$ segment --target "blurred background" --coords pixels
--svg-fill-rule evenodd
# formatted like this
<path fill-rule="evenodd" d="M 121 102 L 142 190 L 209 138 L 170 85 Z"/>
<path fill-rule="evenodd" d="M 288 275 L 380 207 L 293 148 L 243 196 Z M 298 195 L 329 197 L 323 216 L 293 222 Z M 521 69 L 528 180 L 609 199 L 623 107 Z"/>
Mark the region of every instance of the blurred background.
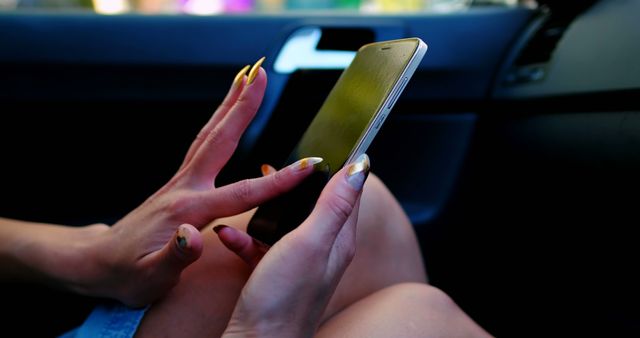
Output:
<path fill-rule="evenodd" d="M 230 13 L 279 13 L 287 11 L 323 10 L 370 13 L 425 12 L 442 12 L 461 11 L 473 5 L 500 5 L 509 6 L 524 5 L 534 7 L 536 2 L 531 0 L 482 0 L 478 1 L 468 0 L 0 0 L 0 10 L 19 10 L 30 9 L 53 10 L 92 11 L 102 14 L 140 13 L 147 14 L 185 14 L 206 15 Z"/>

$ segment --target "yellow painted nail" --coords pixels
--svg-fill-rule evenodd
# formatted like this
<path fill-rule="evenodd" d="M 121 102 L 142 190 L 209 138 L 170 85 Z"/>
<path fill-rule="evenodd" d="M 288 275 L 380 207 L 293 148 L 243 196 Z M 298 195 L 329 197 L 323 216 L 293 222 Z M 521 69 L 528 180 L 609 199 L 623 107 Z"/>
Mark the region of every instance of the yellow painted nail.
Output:
<path fill-rule="evenodd" d="M 267 164 L 263 164 L 261 167 L 261 171 L 263 176 L 267 176 L 276 172 L 276 169 L 273 167 Z"/>
<path fill-rule="evenodd" d="M 300 171 L 305 170 L 305 169 L 315 165 L 323 161 L 323 158 L 319 157 L 308 157 L 300 160 L 296 162 L 291 166 L 294 168 Z"/>
<path fill-rule="evenodd" d="M 252 84 L 254 80 L 257 76 L 260 68 L 266 57 L 262 57 L 252 66 L 250 71 L 249 71 L 247 83 L 248 85 Z"/>
<path fill-rule="evenodd" d="M 233 86 L 239 86 L 242 82 L 247 71 L 250 67 L 250 65 L 247 65 L 241 69 L 237 74 L 234 79 L 233 84 Z"/>

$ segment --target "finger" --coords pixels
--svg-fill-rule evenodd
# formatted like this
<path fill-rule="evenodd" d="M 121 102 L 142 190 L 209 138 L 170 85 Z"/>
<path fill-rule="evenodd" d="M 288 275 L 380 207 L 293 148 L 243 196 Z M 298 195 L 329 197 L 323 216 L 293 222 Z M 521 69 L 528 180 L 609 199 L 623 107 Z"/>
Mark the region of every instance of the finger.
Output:
<path fill-rule="evenodd" d="M 358 200 L 361 195 L 362 189 L 370 168 L 369 159 L 366 154 L 363 154 L 353 163 L 340 170 L 329 182 L 322 192 L 314 209 L 310 215 L 300 227 L 309 232 L 311 237 L 318 238 L 318 243 L 331 243 L 331 247 L 347 221 L 352 216 Z"/>
<path fill-rule="evenodd" d="M 213 229 L 217 234 L 221 241 L 229 250 L 233 252 L 253 269 L 257 265 L 268 250 L 267 246 L 255 240 L 249 235 L 246 233 L 225 225 L 218 225 Z"/>
<path fill-rule="evenodd" d="M 244 131 L 255 115 L 262 101 L 267 81 L 266 73 L 263 69 L 259 69 L 258 74 L 253 83 L 245 85 L 239 97 L 233 106 L 223 119 L 209 132 L 194 156 L 192 163 L 196 178 L 212 181 L 217 174 L 228 161 L 235 150 Z"/>
<path fill-rule="evenodd" d="M 353 259 L 356 252 L 356 239 L 359 210 L 361 196 L 357 198 L 357 199 L 351 214 L 338 234 L 332 248 L 330 256 L 330 266 L 333 270 L 332 275 L 341 276 Z"/>
<path fill-rule="evenodd" d="M 154 262 L 160 272 L 164 276 L 179 276 L 182 270 L 191 264 L 201 256 L 203 248 L 203 243 L 201 234 L 196 228 L 189 224 L 183 224 L 178 229 L 172 238 L 153 258 Z"/>
<path fill-rule="evenodd" d="M 222 103 L 207 123 L 201 130 L 191 145 L 180 168 L 181 169 L 188 165 L 199 148 L 208 135 L 220 121 L 224 118 L 235 103 L 240 95 L 245 84 L 246 74 L 251 65 L 247 65 L 238 72 L 227 94 Z"/>
<path fill-rule="evenodd" d="M 314 166 L 321 162 L 323 158 L 315 157 L 310 157 L 298 161 L 273 174 L 258 178 L 245 180 L 238 182 L 212 190 L 201 193 L 204 200 L 203 205 L 209 205 L 211 214 L 206 215 L 209 218 L 218 218 L 237 214 L 253 208 L 279 195 L 292 189 L 300 183 L 314 171 Z"/>

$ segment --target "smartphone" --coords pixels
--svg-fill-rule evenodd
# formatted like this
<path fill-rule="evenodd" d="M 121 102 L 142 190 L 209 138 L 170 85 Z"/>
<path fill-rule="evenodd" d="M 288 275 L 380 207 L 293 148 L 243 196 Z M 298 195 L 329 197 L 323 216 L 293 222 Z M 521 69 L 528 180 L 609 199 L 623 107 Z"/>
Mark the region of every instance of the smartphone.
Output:
<path fill-rule="evenodd" d="M 409 80 L 417 68 L 427 50 L 427 45 L 418 37 L 397 40 L 385 41 L 368 44 L 359 49 L 350 65 L 345 69 L 324 102 L 319 111 L 286 161 L 285 166 L 305 157 L 317 156 L 325 159 L 315 167 L 314 173 L 293 190 L 267 202 L 259 206 L 248 225 L 247 231 L 254 238 L 268 245 L 272 245 L 283 236 L 303 222 L 312 210 L 323 188 L 331 177 L 345 165 L 350 163 L 365 152 L 385 120 Z"/>

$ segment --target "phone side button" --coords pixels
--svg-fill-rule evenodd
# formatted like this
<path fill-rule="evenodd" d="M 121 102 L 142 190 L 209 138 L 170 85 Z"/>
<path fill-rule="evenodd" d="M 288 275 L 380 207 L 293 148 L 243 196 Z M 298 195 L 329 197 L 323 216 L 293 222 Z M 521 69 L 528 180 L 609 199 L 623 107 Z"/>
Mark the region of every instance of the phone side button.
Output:
<path fill-rule="evenodd" d="M 386 116 L 386 114 L 381 114 L 375 124 L 375 129 L 379 129 L 382 123 L 383 123 Z"/>
<path fill-rule="evenodd" d="M 392 97 L 387 106 L 387 109 L 391 109 L 391 108 L 397 99 L 399 95 L 402 91 L 408 80 L 408 77 L 404 77 L 402 80 L 402 81 L 399 86 L 397 86 L 395 91 L 392 95 Z"/>

